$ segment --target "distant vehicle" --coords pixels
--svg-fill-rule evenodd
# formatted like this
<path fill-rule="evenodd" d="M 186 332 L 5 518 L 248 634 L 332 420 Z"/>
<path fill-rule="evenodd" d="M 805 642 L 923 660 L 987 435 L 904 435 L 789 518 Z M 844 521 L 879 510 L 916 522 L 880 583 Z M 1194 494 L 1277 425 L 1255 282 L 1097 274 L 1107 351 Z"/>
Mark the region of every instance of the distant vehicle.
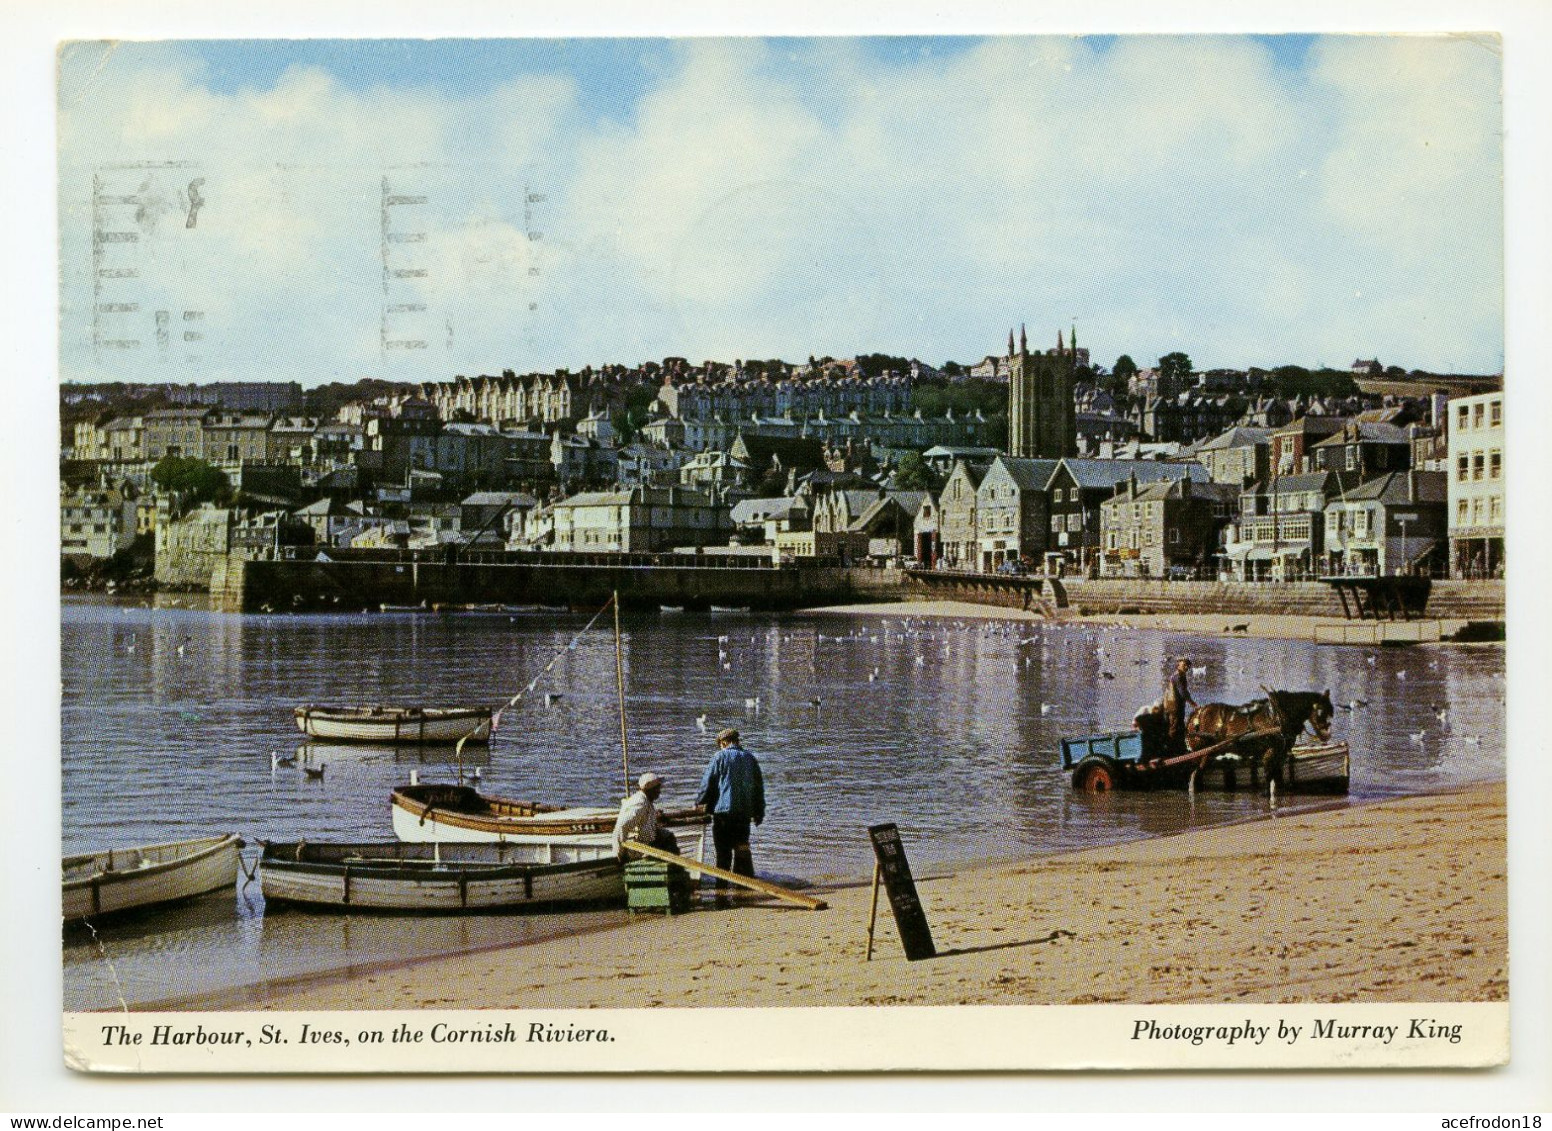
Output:
<path fill-rule="evenodd" d="M 1191 567 L 1183 565 L 1171 565 L 1166 568 L 1165 577 L 1168 580 L 1191 580 L 1195 575 L 1194 571 Z"/>
<path fill-rule="evenodd" d="M 1025 570 L 1022 564 L 1016 561 L 1008 561 L 1001 564 L 997 570 L 998 574 L 1010 576 L 1020 576 L 1024 574 Z"/>

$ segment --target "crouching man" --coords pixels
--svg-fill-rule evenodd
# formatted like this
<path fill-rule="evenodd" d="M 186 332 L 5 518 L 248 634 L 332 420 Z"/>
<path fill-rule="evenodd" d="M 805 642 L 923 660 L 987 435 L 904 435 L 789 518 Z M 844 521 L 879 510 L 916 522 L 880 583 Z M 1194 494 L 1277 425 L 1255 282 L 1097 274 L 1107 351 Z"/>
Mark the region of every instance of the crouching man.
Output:
<path fill-rule="evenodd" d="M 624 845 L 624 841 L 630 840 L 678 854 L 678 845 L 674 834 L 662 825 L 662 816 L 655 804 L 662 791 L 663 781 L 656 773 L 646 772 L 638 780 L 638 789 L 623 801 L 612 835 L 612 842 L 617 858 L 624 862 L 629 854 Z"/>

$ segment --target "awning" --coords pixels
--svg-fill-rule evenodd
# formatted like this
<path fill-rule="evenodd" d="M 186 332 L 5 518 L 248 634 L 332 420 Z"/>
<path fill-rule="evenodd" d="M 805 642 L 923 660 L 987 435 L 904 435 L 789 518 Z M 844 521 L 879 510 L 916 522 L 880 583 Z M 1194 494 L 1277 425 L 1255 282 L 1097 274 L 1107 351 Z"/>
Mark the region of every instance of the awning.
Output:
<path fill-rule="evenodd" d="M 1310 551 L 1310 542 L 1297 542 L 1280 546 L 1275 552 L 1276 556 L 1285 557 L 1291 557 L 1302 556 Z"/>

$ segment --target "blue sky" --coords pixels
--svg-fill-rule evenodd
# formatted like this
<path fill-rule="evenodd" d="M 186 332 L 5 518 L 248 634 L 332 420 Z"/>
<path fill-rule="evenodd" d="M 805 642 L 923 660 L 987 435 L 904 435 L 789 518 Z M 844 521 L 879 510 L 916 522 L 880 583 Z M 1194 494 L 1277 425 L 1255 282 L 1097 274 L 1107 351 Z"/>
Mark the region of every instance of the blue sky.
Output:
<path fill-rule="evenodd" d="M 62 361 L 65 378 L 150 380 L 422 378 L 663 358 L 801 357 L 875 350 L 964 362 L 999 348 L 1009 324 L 1026 322 L 1037 341 L 1072 323 L 1103 364 L 1124 352 L 1144 362 L 1181 348 L 1201 365 L 1346 364 L 1360 356 L 1440 371 L 1498 371 L 1503 359 L 1500 57 L 1490 42 L 1424 37 L 1093 37 L 283 41 L 75 44 L 61 64 Z M 396 203 L 383 229 L 384 178 Z"/>

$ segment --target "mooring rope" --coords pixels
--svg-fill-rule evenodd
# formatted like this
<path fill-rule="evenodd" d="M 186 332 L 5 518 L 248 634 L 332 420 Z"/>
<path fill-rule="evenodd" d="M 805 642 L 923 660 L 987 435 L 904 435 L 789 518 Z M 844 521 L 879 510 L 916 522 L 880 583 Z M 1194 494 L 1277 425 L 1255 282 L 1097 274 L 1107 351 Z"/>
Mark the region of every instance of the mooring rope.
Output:
<path fill-rule="evenodd" d="M 543 677 L 548 674 L 564 654 L 574 648 L 577 642 L 591 630 L 596 622 L 615 602 L 615 598 L 611 596 L 610 600 L 603 605 L 588 622 L 566 645 L 559 649 L 538 675 L 493 713 L 491 729 L 494 731 L 499 725 L 501 716 L 506 710 L 516 706 L 527 694 L 531 693 Z"/>

